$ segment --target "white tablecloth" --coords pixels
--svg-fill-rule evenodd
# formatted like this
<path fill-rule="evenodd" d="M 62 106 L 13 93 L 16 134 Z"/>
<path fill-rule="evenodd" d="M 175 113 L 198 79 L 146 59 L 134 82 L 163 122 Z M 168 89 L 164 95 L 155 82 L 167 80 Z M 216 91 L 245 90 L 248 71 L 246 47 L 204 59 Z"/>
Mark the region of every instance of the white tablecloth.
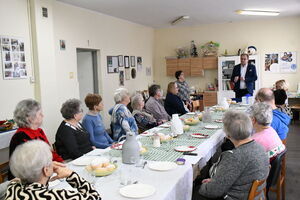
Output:
<path fill-rule="evenodd" d="M 138 181 L 139 183 L 150 184 L 156 188 L 156 192 L 153 196 L 143 199 L 146 200 L 190 200 L 192 195 L 193 173 L 192 164 L 198 164 L 201 169 L 212 156 L 220 145 L 223 140 L 225 135 L 222 130 L 217 130 L 215 134 L 200 145 L 195 152 L 199 154 L 196 156 L 185 156 L 186 164 L 182 166 L 179 166 L 175 169 L 171 171 L 162 172 L 150 170 L 147 166 L 143 169 L 133 167 L 134 172 L 133 179 Z M 119 175 L 118 170 L 111 175 L 110 176 L 97 178 L 97 186 L 96 188 L 100 194 L 103 200 L 128 200 L 128 198 L 122 197 L 119 193 L 119 189 L 121 188 Z M 84 167 L 76 166 L 69 162 L 69 167 L 84 177 L 86 173 Z M 103 154 L 110 149 L 96 149 L 84 156 L 91 156 L 95 157 L 100 154 Z M 61 182 L 56 188 L 72 188 L 65 182 Z"/>
<path fill-rule="evenodd" d="M 0 149 L 8 148 L 10 143 L 10 141 L 12 137 L 16 131 L 17 130 L 10 130 L 12 131 L 8 131 L 6 132 L 0 133 Z"/>
<path fill-rule="evenodd" d="M 187 164 L 188 165 L 178 166 L 175 170 L 167 171 L 163 172 L 150 170 L 147 166 L 143 169 L 132 166 L 133 171 L 133 175 L 132 179 L 135 181 L 136 180 L 140 183 L 148 184 L 154 186 L 156 190 L 155 194 L 147 198 L 143 198 L 143 200 L 187 200 L 191 199 L 192 194 L 193 172 L 191 165 Z M 103 200 L 127 200 L 129 199 L 120 195 L 119 190 L 122 187 L 120 183 L 120 179 L 118 170 L 111 175 L 106 177 L 101 177 L 97 178 L 96 188 Z M 69 162 L 69 167 L 75 171 L 80 175 L 85 177 L 85 173 L 83 167 L 76 166 Z M 62 182 L 54 188 L 60 188 L 71 189 L 71 186 L 65 182 Z M 95 150 L 91 153 L 94 153 L 98 150 Z"/>

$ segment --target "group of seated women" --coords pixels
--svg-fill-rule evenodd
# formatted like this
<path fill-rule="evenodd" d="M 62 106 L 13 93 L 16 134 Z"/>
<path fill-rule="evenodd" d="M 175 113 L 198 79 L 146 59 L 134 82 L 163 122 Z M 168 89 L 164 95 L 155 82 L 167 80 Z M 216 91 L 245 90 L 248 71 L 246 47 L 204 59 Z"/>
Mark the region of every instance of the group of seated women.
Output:
<path fill-rule="evenodd" d="M 145 131 L 169 120 L 172 114 L 185 114 L 187 110 L 182 100 L 177 96 L 178 90 L 176 81 L 168 84 L 168 92 L 163 105 L 162 100 L 162 91 L 159 85 L 153 85 L 149 87 L 149 98 L 146 103 L 141 94 L 137 93 L 131 96 L 126 88 L 118 88 L 114 94 L 115 105 L 109 111 L 111 118 L 111 128 L 113 135 L 113 140 L 109 135 L 104 126 L 102 118 L 99 113 L 104 107 L 101 96 L 97 94 L 88 94 L 85 99 L 85 103 L 89 110 L 84 117 L 81 100 L 75 99 L 70 99 L 63 103 L 60 111 L 64 119 L 59 126 L 55 138 L 55 148 L 52 148 L 44 132 L 40 127 L 43 121 L 43 116 L 40 104 L 35 100 L 27 99 L 18 103 L 14 112 L 14 119 L 19 127 L 10 142 L 10 179 L 17 176 L 10 184 L 7 190 L 6 199 L 23 198 L 29 191 L 30 199 L 37 199 L 36 193 L 42 194 L 50 200 L 52 196 L 56 196 L 60 199 L 71 198 L 75 196 L 81 199 L 100 199 L 99 195 L 90 184 L 62 164 L 63 160 L 75 159 L 96 148 L 106 148 L 110 146 L 122 136 L 130 132 L 136 133 Z M 285 147 L 275 130 L 270 125 L 273 117 L 272 108 L 269 104 L 262 102 L 257 102 L 246 111 L 248 112 L 228 111 L 224 114 L 223 121 L 227 142 L 222 145 L 222 152 L 217 163 L 211 168 L 209 175 L 198 187 L 199 199 L 222 198 L 227 196 L 228 199 L 246 199 L 253 181 L 267 179 L 269 168 L 269 163 L 279 154 L 284 151 Z M 49 190 L 47 186 L 49 179 L 53 173 L 57 174 L 54 178 L 65 178 L 71 186 L 78 189 L 75 191 Z M 133 112 L 129 111 L 127 107 L 130 102 Z M 26 154 L 31 156 L 31 162 L 27 159 Z"/>

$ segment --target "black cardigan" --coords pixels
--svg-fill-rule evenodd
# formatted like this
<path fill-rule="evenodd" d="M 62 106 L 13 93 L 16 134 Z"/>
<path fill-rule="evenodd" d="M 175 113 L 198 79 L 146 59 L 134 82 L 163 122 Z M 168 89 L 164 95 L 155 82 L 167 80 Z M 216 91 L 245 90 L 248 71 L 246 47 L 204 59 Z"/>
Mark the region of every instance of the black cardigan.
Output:
<path fill-rule="evenodd" d="M 72 127 L 64 121 L 60 124 L 60 125 L 57 131 L 55 141 L 55 146 L 58 153 L 60 155 L 66 160 L 67 159 L 75 159 L 92 150 L 92 145 L 89 139 L 89 133 L 82 127 L 83 128 L 78 128 Z"/>
<path fill-rule="evenodd" d="M 167 93 L 166 98 L 164 104 L 165 109 L 170 116 L 172 116 L 172 114 L 177 114 L 181 115 L 187 113 L 187 112 L 184 107 L 183 101 L 180 98 L 180 97 L 171 93 Z"/>

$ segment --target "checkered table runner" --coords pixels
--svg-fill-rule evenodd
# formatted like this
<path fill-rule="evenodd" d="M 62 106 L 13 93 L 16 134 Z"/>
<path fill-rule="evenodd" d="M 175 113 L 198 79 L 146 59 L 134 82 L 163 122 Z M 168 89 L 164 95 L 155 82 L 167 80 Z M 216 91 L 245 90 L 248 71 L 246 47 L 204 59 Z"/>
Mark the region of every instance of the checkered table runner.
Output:
<path fill-rule="evenodd" d="M 189 146 L 198 146 L 207 139 L 194 138 L 194 137 L 189 136 L 193 133 L 202 133 L 211 136 L 216 132 L 216 129 L 211 129 L 213 130 L 203 128 L 207 125 L 217 125 L 220 129 L 223 128 L 223 124 L 221 123 L 214 122 L 217 119 L 222 119 L 224 112 L 212 112 L 212 117 L 213 121 L 212 123 L 206 123 L 200 122 L 196 125 L 190 126 L 190 130 L 168 142 L 161 143 L 161 147 L 153 147 L 153 141 L 151 137 L 141 137 L 139 140 L 143 146 L 147 148 L 147 152 L 143 155 L 145 160 L 158 161 L 169 161 L 173 162 L 184 155 L 182 152 L 178 152 L 174 150 L 175 147 L 184 145 Z M 108 153 L 112 156 L 116 156 L 117 157 L 121 156 L 121 151 L 113 149 Z M 159 131 L 161 133 L 168 134 L 172 133 L 170 128 L 164 128 Z M 192 117 L 191 115 L 185 115 L 180 118 L 184 118 L 184 119 Z"/>

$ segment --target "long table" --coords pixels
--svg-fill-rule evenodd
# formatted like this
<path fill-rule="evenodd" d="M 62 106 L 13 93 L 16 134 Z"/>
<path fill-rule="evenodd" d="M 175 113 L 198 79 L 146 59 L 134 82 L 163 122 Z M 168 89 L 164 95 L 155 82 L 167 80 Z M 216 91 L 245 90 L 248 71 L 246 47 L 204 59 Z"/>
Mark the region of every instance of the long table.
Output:
<path fill-rule="evenodd" d="M 182 157 L 186 159 L 186 164 L 181 166 L 180 165 L 174 170 L 164 172 L 154 171 L 150 170 L 147 166 L 143 169 L 134 167 L 134 175 L 136 180 L 140 183 L 150 184 L 156 188 L 156 193 L 148 198 L 143 198 L 146 200 L 187 200 L 191 199 L 192 194 L 193 174 L 193 170 L 192 166 L 198 165 L 201 168 L 206 165 L 207 161 L 210 159 L 222 142 L 225 135 L 222 130 L 222 124 L 218 123 L 220 130 L 208 130 L 204 129 L 205 124 L 201 123 L 195 126 L 191 126 L 191 130 L 175 139 L 172 144 L 163 144 L 161 148 L 166 149 L 165 145 L 169 145 L 170 150 L 164 152 L 174 156 L 172 157 L 171 161 L 178 157 Z M 96 181 L 96 188 L 102 197 L 103 200 L 125 200 L 129 198 L 122 197 L 119 193 L 120 186 L 119 171 L 125 165 L 121 164 L 113 174 L 106 177 L 98 177 Z M 149 138 L 139 136 L 140 141 L 149 148 L 149 154 L 143 158 L 150 162 L 169 160 L 155 148 L 151 149 Z M 182 145 L 184 142 L 189 145 L 192 144 L 196 144 L 197 148 L 194 152 L 198 154 L 197 156 L 185 156 L 180 153 L 174 151 L 173 147 L 177 145 Z M 118 151 L 109 148 L 105 149 L 96 149 L 83 156 L 86 157 L 106 156 L 108 155 L 119 156 L 112 151 Z M 77 172 L 84 177 L 86 173 L 85 167 L 77 166 L 71 163 L 76 162 L 76 159 L 68 164 L 70 168 Z M 201 132 L 210 135 L 210 137 L 205 139 L 199 139 L 191 138 L 190 134 L 194 132 Z M 56 188 L 72 188 L 65 182 L 61 182 Z M 219 112 L 213 114 L 213 119 L 220 119 L 223 113 Z M 165 128 L 160 130 L 160 132 L 168 133 L 171 130 Z M 182 118 L 187 118 L 191 116 L 186 115 Z"/>

